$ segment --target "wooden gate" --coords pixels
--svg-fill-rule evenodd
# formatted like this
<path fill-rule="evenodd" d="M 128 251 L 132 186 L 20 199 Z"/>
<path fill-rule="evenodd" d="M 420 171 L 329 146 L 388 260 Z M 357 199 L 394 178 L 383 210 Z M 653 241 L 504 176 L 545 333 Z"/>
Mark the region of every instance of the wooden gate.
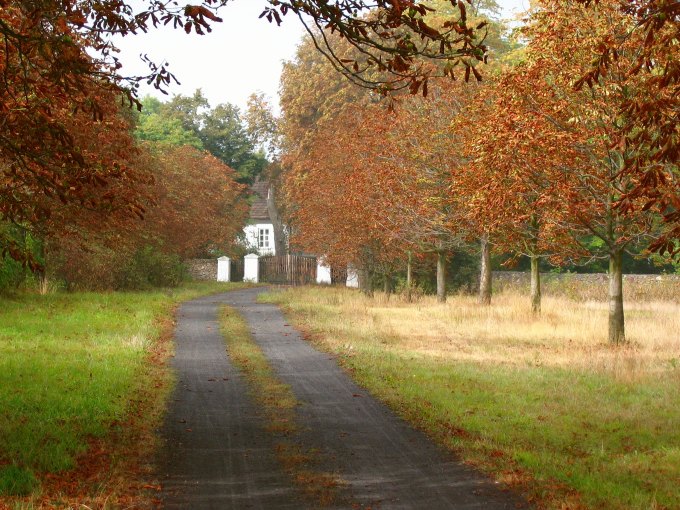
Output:
<path fill-rule="evenodd" d="M 300 285 L 312 284 L 316 282 L 316 276 L 317 264 L 316 257 L 311 256 L 293 255 L 283 255 L 281 256 L 263 256 L 259 258 L 259 281 L 273 284 Z"/>
<path fill-rule="evenodd" d="M 244 262 L 243 257 L 239 259 L 231 259 L 231 270 L 230 281 L 235 282 L 242 282 L 244 275 Z"/>

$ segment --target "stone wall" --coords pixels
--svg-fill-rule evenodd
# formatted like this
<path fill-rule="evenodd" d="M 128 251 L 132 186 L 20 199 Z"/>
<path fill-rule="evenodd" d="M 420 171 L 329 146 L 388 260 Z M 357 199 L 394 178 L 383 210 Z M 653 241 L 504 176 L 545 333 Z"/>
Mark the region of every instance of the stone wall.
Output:
<path fill-rule="evenodd" d="M 541 273 L 541 281 L 546 283 L 551 282 L 578 282 L 598 284 L 606 284 L 609 276 L 605 273 Z M 530 273 L 518 271 L 494 271 L 493 276 L 494 284 L 500 287 L 507 285 L 524 285 L 528 286 L 530 283 Z M 623 274 L 624 281 L 639 283 L 648 283 L 656 281 L 663 282 L 680 282 L 680 275 L 670 274 L 661 275 L 655 274 Z"/>
<path fill-rule="evenodd" d="M 187 271 L 191 279 L 195 280 L 210 281 L 216 281 L 217 277 L 217 258 L 212 259 L 192 259 L 185 262 L 187 269 Z"/>
<path fill-rule="evenodd" d="M 541 285 L 542 293 L 546 296 L 563 296 L 579 300 L 594 300 L 599 301 L 606 300 L 608 295 L 608 275 L 603 273 L 580 274 L 574 273 L 541 273 Z M 680 296 L 680 275 L 648 275 L 628 274 L 623 276 L 624 280 L 624 299 L 642 301 L 665 300 L 677 301 Z M 505 288 L 513 288 L 523 293 L 528 293 L 530 286 L 530 273 L 526 272 L 498 271 L 493 273 L 493 285 L 494 291 L 501 291 Z"/>

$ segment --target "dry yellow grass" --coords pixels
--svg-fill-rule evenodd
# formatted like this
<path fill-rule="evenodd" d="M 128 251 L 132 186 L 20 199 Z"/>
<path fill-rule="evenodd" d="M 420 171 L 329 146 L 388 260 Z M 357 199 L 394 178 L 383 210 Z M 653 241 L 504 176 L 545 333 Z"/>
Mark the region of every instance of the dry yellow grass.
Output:
<path fill-rule="evenodd" d="M 372 299 L 344 289 L 326 289 L 318 291 L 307 289 L 306 294 L 312 293 L 315 313 L 325 306 L 333 307 L 335 312 L 352 320 L 326 324 L 324 329 L 333 333 L 329 340 L 351 350 L 357 338 L 353 331 L 362 330 L 361 338 L 372 337 L 378 340 L 386 350 L 402 352 L 406 350 L 420 355 L 459 361 L 528 366 L 535 365 L 560 366 L 607 372 L 620 377 L 633 378 L 646 374 L 665 372 L 680 374 L 680 339 L 680 303 L 669 301 L 642 301 L 626 303 L 626 328 L 629 345 L 615 349 L 606 343 L 607 321 L 607 303 L 592 301 L 579 302 L 563 297 L 546 297 L 543 301 L 543 311 L 539 317 L 532 314 L 527 297 L 509 290 L 495 296 L 491 306 L 480 306 L 473 296 L 462 295 L 449 297 L 447 304 L 439 305 L 433 297 L 422 297 L 415 303 L 407 303 L 398 296 L 388 297 L 381 293 Z"/>
<path fill-rule="evenodd" d="M 680 304 L 668 284 L 658 293 L 646 292 L 626 301 L 627 346 L 615 347 L 607 343 L 607 304 L 593 296 L 602 289 L 580 289 L 575 285 L 544 297 L 542 315 L 533 316 L 527 295 L 509 289 L 495 295 L 491 306 L 480 306 L 474 296 L 451 296 L 446 304 L 440 304 L 427 296 L 408 304 L 401 297 L 378 294 L 372 299 L 345 288 L 297 288 L 263 298 L 283 304 L 294 323 L 312 334 L 320 347 L 335 353 L 360 383 L 438 441 L 501 481 L 516 483 L 543 509 L 598 508 L 619 510 L 680 509 L 680 393 Z"/>

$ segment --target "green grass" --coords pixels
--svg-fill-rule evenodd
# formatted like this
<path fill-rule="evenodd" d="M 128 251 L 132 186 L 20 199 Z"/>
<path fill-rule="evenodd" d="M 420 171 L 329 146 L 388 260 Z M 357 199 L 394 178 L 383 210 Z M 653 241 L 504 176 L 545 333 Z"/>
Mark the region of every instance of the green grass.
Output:
<path fill-rule="evenodd" d="M 93 438 L 102 438 L 124 426 L 140 392 L 155 388 L 160 397 L 164 382 L 149 379 L 160 375 L 147 369 L 151 352 L 160 335 L 163 322 L 170 320 L 176 302 L 234 287 L 210 283 L 193 283 L 176 290 L 130 293 L 57 293 L 44 296 L 25 294 L 0 298 L 0 441 L 0 495 L 16 495 L 40 492 L 40 481 L 49 473 L 60 473 L 75 469 L 79 455 L 84 453 Z M 167 369 L 159 377 L 170 378 Z"/>
<path fill-rule="evenodd" d="M 677 401 L 663 386 L 648 382 L 643 385 L 620 383 L 594 374 L 575 374 L 566 370 L 543 367 L 512 369 L 469 363 L 450 363 L 425 359 L 413 359 L 408 353 L 397 355 L 369 349 L 357 351 L 346 360 L 360 382 L 411 420 L 431 432 L 449 447 L 463 451 L 469 460 L 498 472 L 501 477 L 530 475 L 534 491 L 541 499 L 564 498 L 580 501 L 588 507 L 631 508 L 677 507 L 679 492 L 680 440 Z"/>
<path fill-rule="evenodd" d="M 472 322 L 487 322 L 502 313 L 503 303 L 477 317 L 464 307 L 474 307 L 474 298 L 461 297 L 443 306 L 424 301 L 409 306 L 395 299 L 370 301 L 350 291 L 299 289 L 264 296 L 264 301 L 282 303 L 293 322 L 303 328 L 320 347 L 335 353 L 360 383 L 438 441 L 502 481 L 517 485 L 544 508 L 673 509 L 680 507 L 680 371 L 663 360 L 676 355 L 654 348 L 659 361 L 636 362 L 636 357 L 645 357 L 645 347 L 609 354 L 607 345 L 573 345 L 574 352 L 564 354 L 566 340 L 546 337 L 539 343 L 528 343 L 529 354 L 520 353 L 515 347 L 523 329 L 545 320 L 554 329 L 563 318 L 549 317 L 526 322 L 513 306 L 508 309 L 519 318 L 514 326 L 509 321 L 490 329 L 495 333 L 478 342 L 474 336 L 480 331 Z M 558 303 L 569 321 L 579 317 L 579 304 Z M 659 326 L 675 319 L 676 310 L 664 311 L 660 308 L 654 319 Z M 587 357 L 612 355 L 608 363 L 590 362 Z M 619 355 L 630 368 L 624 369 L 614 362 Z"/>

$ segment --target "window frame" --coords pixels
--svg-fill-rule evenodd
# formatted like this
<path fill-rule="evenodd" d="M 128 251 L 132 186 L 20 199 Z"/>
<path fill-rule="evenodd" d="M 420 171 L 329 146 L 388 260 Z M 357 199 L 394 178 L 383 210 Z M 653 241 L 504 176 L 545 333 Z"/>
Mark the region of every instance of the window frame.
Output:
<path fill-rule="evenodd" d="M 258 249 L 270 249 L 270 241 L 269 236 L 270 230 L 267 226 L 267 228 L 258 228 Z"/>

